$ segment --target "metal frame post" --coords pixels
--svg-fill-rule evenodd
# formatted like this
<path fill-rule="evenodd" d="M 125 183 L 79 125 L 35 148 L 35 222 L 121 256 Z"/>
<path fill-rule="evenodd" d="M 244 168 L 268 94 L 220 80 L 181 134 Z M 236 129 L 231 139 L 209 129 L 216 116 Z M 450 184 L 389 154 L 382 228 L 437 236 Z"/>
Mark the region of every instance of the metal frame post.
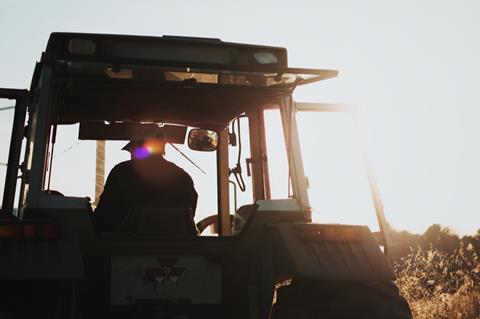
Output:
<path fill-rule="evenodd" d="M 264 178 L 265 178 L 264 170 L 266 167 L 263 163 L 262 139 L 262 134 L 261 130 L 263 127 L 261 123 L 263 120 L 263 110 L 254 110 L 247 112 L 247 114 L 249 125 L 250 151 L 251 156 L 246 165 L 250 165 L 251 170 L 253 195 L 253 201 L 262 200 L 266 199 Z"/>
<path fill-rule="evenodd" d="M 16 99 L 14 118 L 10 143 L 5 182 L 5 186 L 3 194 L 2 208 L 0 212 L 0 217 L 17 217 L 13 215 L 13 209 L 17 180 L 18 179 L 19 163 L 24 132 L 24 128 L 29 95 L 27 90 L 4 89 L 0 89 L 0 98 Z"/>
<path fill-rule="evenodd" d="M 50 93 L 52 78 L 52 65 L 43 65 L 37 90 L 39 94 L 38 101 L 33 102 L 33 113 L 34 118 L 32 122 L 30 141 L 33 145 L 31 152 L 31 167 L 26 167 L 29 171 L 27 205 L 30 207 L 37 207 L 39 204 L 39 199 L 41 195 L 41 191 L 44 184 L 45 176 L 45 166 L 49 136 L 50 124 L 49 119 L 51 107 L 50 102 L 51 98 Z"/>
<path fill-rule="evenodd" d="M 219 141 L 217 149 L 217 182 L 218 192 L 217 190 L 218 198 L 218 232 L 219 236 L 227 236 L 231 234 L 230 220 L 229 195 L 229 171 L 228 148 L 228 127 L 219 132 Z"/>
<path fill-rule="evenodd" d="M 307 222 L 311 222 L 311 208 L 309 200 L 307 179 L 306 179 L 300 145 L 296 120 L 294 104 L 291 96 L 289 96 L 281 99 L 280 108 L 283 129 L 289 166 L 289 170 L 291 178 L 294 197 L 297 199 L 303 208 L 305 213 L 305 219 Z"/>

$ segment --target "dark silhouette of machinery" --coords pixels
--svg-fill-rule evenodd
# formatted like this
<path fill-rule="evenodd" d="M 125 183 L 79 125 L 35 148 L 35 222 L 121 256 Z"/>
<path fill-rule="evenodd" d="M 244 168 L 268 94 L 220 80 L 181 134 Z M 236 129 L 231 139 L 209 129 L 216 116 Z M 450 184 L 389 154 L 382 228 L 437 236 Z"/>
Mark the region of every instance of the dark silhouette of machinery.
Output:
<path fill-rule="evenodd" d="M 30 90 L 0 89 L 0 97 L 15 100 L 16 104 L 0 223 L 0 316 L 15 318 L 302 318 L 368 318 L 411 319 L 409 307 L 393 283 L 394 274 L 377 241 L 366 226 L 313 223 L 297 128 L 296 114 L 305 110 L 322 111 L 326 105 L 295 103 L 291 97 L 296 87 L 335 77 L 338 71 L 292 68 L 288 66 L 286 48 L 229 43 L 218 40 L 167 36 L 159 37 L 64 33 L 53 33 L 35 69 Z M 189 211 L 181 207 L 138 205 L 132 232 L 97 233 L 91 225 L 92 207 L 89 199 L 62 195 L 62 190 L 50 190 L 50 171 L 55 168 L 54 147 L 59 126 L 79 124 L 79 140 L 128 140 L 147 139 L 161 132 L 172 146 L 188 143 L 191 152 L 211 151 L 216 167 L 216 188 L 205 190 L 216 194 L 217 213 L 198 222 L 196 228 L 202 232 L 210 226 L 217 235 L 199 236 L 192 232 L 196 225 L 185 223 Z M 289 170 L 289 194 L 283 199 L 272 199 L 269 163 L 279 159 L 269 155 L 266 143 L 264 113 L 267 109 L 280 113 L 283 136 L 277 136 L 285 146 Z M 388 249 L 388 235 L 385 221 L 379 209 L 380 244 Z M 230 169 L 229 150 L 241 149 L 243 139 L 244 149 L 234 168 Z M 249 201 L 237 206 L 236 188 L 252 193 Z M 183 223 L 189 229 L 171 233 L 169 225 Z"/>

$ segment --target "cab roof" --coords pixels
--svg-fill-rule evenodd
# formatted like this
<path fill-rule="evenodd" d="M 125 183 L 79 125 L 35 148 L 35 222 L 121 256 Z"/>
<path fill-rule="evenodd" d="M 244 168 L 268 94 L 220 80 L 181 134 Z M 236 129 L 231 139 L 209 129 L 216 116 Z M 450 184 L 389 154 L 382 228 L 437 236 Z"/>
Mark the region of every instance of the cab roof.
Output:
<path fill-rule="evenodd" d="M 218 39 L 164 36 L 158 37 L 73 33 L 52 33 L 41 62 L 53 65 L 53 85 L 57 110 L 56 123 L 68 123 L 111 120 L 118 121 L 152 121 L 177 123 L 193 126 L 223 127 L 236 116 L 249 110 L 263 105 L 277 103 L 279 97 L 291 94 L 296 86 L 335 77 L 338 71 L 330 70 L 288 68 L 286 48 L 224 42 Z"/>

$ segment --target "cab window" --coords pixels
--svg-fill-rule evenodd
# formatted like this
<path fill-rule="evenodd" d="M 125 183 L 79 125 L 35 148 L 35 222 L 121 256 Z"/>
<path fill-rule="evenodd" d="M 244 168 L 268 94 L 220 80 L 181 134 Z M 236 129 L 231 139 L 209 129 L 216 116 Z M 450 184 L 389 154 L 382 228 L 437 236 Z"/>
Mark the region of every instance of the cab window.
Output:
<path fill-rule="evenodd" d="M 47 165 L 47 172 L 43 190 L 55 190 L 66 196 L 89 197 L 92 204 L 95 204 L 95 182 L 97 153 L 96 148 L 96 141 L 90 140 L 78 140 L 78 134 L 79 124 L 73 125 L 58 125 L 57 130 L 57 136 L 53 152 L 53 156 L 49 156 L 49 161 L 52 160 L 51 171 L 49 173 L 50 165 Z M 165 157 L 168 161 L 172 162 L 184 170 L 191 176 L 198 195 L 198 199 L 195 217 L 197 221 L 209 215 L 216 214 L 217 210 L 216 174 L 216 152 L 202 152 L 190 150 L 186 144 L 174 144 L 175 148 L 167 144 Z M 130 160 L 130 153 L 122 149 L 129 141 L 106 141 L 105 152 L 105 180 L 114 166 L 124 161 Z M 184 157 L 181 153 L 185 155 L 201 169 L 199 169 Z"/>
<path fill-rule="evenodd" d="M 298 112 L 297 120 L 305 172 L 309 182 L 309 197 L 313 211 L 312 218 L 315 222 L 328 223 L 357 224 L 368 225 L 372 231 L 378 230 L 378 224 L 376 220 L 372 197 L 369 186 L 365 164 L 356 126 L 352 114 L 345 112 Z"/>

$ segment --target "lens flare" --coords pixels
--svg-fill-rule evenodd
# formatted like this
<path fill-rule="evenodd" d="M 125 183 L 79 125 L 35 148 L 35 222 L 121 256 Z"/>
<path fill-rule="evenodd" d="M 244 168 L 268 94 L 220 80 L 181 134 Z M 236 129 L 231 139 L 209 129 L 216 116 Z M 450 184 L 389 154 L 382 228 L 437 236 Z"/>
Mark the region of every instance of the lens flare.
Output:
<path fill-rule="evenodd" d="M 148 147 L 144 146 L 142 146 L 137 148 L 136 148 L 133 153 L 133 154 L 136 159 L 144 159 L 150 156 L 152 152 L 151 151 Z"/>
<path fill-rule="evenodd" d="M 146 140 L 144 144 L 144 148 L 145 146 L 150 152 L 150 154 L 158 154 L 163 153 L 165 143 L 155 140 Z"/>

